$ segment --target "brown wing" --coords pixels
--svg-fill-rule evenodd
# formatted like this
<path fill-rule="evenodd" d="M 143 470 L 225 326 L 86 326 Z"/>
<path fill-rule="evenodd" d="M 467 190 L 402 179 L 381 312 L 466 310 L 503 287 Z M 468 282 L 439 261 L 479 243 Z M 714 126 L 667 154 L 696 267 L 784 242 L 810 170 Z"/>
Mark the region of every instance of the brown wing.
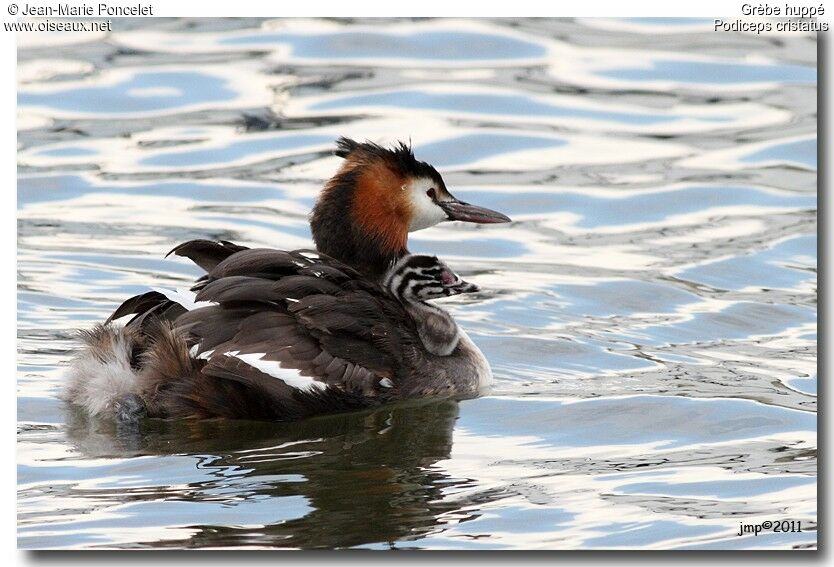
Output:
<path fill-rule="evenodd" d="M 167 322 L 159 319 L 148 319 L 145 331 L 147 335 L 147 349 L 142 356 L 142 366 L 139 374 L 140 388 L 148 414 L 152 417 L 179 418 L 203 418 L 258 419 L 278 421 L 291 421 L 313 415 L 361 408 L 385 401 L 384 397 L 372 398 L 334 388 L 309 392 L 297 389 L 259 370 L 236 357 L 220 356 L 207 361 L 189 356 L 185 337 Z"/>
<path fill-rule="evenodd" d="M 311 251 L 281 251 L 265 249 L 253 249 L 237 252 L 219 263 L 198 286 L 196 300 L 216 304 L 185 313 L 176 319 L 175 325 L 188 331 L 198 356 L 209 353 L 208 361 L 230 355 L 260 354 L 262 360 L 276 362 L 284 370 L 298 370 L 299 374 L 331 387 L 368 396 L 375 396 L 395 385 L 398 371 L 420 343 L 410 318 L 400 304 L 375 284 L 367 281 L 356 271 L 330 258 Z"/>
<path fill-rule="evenodd" d="M 248 248 L 226 241 L 212 241 L 199 239 L 185 242 L 172 249 L 166 256 L 173 254 L 183 257 L 187 257 L 207 272 L 211 270 L 219 263 L 235 253 Z"/>
<path fill-rule="evenodd" d="M 204 361 L 200 363 L 201 380 L 232 381 L 258 392 L 276 406 L 297 407 L 300 399 L 305 406 L 354 407 L 361 399 L 365 405 L 394 397 L 401 376 L 421 361 L 421 344 L 412 320 L 400 303 L 354 269 L 315 251 L 283 251 L 267 249 L 241 249 L 218 259 L 231 248 L 226 244 L 219 248 L 200 242 L 195 244 L 186 243 L 175 248 L 209 271 L 194 287 L 197 301 L 212 302 L 207 306 L 176 314 L 171 320 L 175 329 L 184 335 L 193 355 Z M 115 313 L 122 315 L 138 313 L 134 319 L 140 327 L 149 319 L 142 310 L 149 308 L 171 313 L 170 301 L 164 296 L 151 295 L 128 300 Z"/>

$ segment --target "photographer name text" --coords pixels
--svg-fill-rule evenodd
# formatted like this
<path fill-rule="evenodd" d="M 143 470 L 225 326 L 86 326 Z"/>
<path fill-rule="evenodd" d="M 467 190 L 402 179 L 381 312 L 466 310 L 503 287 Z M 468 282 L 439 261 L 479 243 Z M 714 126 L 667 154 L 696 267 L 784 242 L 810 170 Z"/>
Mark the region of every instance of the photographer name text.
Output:
<path fill-rule="evenodd" d="M 75 5 L 67 3 L 51 5 L 37 5 L 25 4 L 19 12 L 19 16 L 63 16 L 86 17 L 117 16 L 153 16 L 153 6 L 149 4 L 118 5 L 105 3 L 91 4 L 79 4 Z"/>

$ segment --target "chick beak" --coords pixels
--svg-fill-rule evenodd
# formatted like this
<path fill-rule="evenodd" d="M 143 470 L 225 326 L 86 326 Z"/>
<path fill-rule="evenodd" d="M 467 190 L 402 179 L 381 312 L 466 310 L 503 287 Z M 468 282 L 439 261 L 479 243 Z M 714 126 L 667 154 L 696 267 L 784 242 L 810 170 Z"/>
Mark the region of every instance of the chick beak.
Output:
<path fill-rule="evenodd" d="M 502 223 L 511 222 L 510 218 L 499 212 L 487 208 L 469 204 L 453 198 L 448 201 L 441 201 L 437 202 L 447 215 L 447 220 L 453 220 L 483 224 Z"/>
<path fill-rule="evenodd" d="M 455 284 L 451 285 L 448 289 L 450 289 L 453 295 L 467 293 L 472 293 L 480 291 L 480 288 L 475 284 L 459 279 Z"/>

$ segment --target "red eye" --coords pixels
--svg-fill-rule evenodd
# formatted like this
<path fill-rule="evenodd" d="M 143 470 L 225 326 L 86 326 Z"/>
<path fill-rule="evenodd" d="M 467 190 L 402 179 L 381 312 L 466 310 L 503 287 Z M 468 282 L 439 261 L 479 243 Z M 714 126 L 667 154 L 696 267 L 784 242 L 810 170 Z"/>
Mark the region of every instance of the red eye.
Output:
<path fill-rule="evenodd" d="M 428 197 L 434 201 L 436 200 L 436 195 L 435 190 L 434 188 L 430 188 L 426 193 Z"/>

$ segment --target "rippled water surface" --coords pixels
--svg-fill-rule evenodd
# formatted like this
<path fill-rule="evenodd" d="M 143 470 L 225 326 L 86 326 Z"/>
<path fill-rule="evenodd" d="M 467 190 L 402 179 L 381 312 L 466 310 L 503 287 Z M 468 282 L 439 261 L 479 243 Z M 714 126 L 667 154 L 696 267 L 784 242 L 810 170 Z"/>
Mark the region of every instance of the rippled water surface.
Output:
<path fill-rule="evenodd" d="M 255 547 L 336 547 L 470 549 L 527 548 L 803 548 L 816 546 L 816 42 L 814 36 L 716 34 L 700 20 L 536 20 L 525 21 L 165 20 L 115 21 L 112 35 L 34 34 L 22 38 L 19 51 L 19 366 L 18 383 L 19 545 L 26 548 Z M 148 422 L 139 434 L 87 419 L 58 400 L 64 366 L 76 346 L 72 330 L 103 320 L 122 299 L 153 286 L 185 287 L 199 272 L 186 262 L 162 257 L 175 243 L 195 237 L 285 248 L 310 246 L 307 211 L 340 161 L 329 153 L 339 135 L 383 141 L 411 138 L 419 158 L 436 163 L 457 196 L 511 214 L 513 224 L 481 227 L 451 223 L 413 234 L 411 249 L 436 253 L 485 290 L 480 296 L 445 303 L 492 363 L 497 382 L 491 395 L 476 400 L 417 404 L 289 424 Z M 737 536 L 740 523 L 801 520 L 802 532 Z"/>

